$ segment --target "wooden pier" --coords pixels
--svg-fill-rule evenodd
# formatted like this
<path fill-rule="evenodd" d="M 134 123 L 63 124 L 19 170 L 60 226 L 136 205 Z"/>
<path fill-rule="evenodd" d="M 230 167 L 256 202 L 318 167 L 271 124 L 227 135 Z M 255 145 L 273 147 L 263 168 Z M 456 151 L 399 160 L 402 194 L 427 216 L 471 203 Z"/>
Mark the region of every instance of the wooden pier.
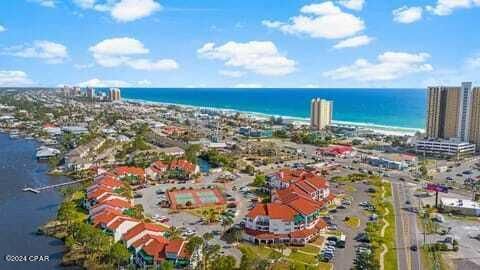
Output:
<path fill-rule="evenodd" d="M 25 192 L 31 192 L 37 194 L 44 190 L 60 187 L 69 185 L 83 182 L 89 179 L 81 179 L 83 180 L 79 180 L 62 183 L 51 185 L 35 188 L 28 187 L 21 189 Z"/>

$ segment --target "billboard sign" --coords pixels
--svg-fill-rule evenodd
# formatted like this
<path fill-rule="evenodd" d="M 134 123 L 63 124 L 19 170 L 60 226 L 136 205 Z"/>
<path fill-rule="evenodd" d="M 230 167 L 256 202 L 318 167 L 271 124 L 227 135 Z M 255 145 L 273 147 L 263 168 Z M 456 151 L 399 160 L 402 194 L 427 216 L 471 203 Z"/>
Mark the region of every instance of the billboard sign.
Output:
<path fill-rule="evenodd" d="M 437 192 L 448 193 L 448 188 L 446 186 L 438 184 L 430 183 L 428 183 L 426 187 L 426 190 L 434 192 Z"/>

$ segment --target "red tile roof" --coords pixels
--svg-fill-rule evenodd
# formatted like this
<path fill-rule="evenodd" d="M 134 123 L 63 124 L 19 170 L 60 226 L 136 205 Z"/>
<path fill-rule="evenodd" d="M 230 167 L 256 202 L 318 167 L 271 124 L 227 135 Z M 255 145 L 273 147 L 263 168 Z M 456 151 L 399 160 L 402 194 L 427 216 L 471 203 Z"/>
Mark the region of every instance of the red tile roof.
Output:
<path fill-rule="evenodd" d="M 254 207 L 254 208 L 250 210 L 247 214 L 247 217 L 254 218 L 258 216 L 268 216 L 267 210 L 266 208 L 266 204 L 261 203 L 257 203 Z"/>
<path fill-rule="evenodd" d="M 162 172 L 168 169 L 169 166 L 162 161 L 160 160 L 158 160 L 151 164 L 149 168 L 155 172 Z"/>
<path fill-rule="evenodd" d="M 130 201 L 117 198 L 112 198 L 114 199 L 106 200 L 105 200 L 95 205 L 93 208 L 94 209 L 101 206 L 109 206 L 115 208 L 119 208 L 124 209 L 133 207 L 133 205 Z"/>
<path fill-rule="evenodd" d="M 161 236 L 146 234 L 139 239 L 135 241 L 132 245 L 136 248 L 140 248 L 144 245 L 148 243 L 150 241 L 156 241 L 160 243 L 168 244 L 169 242 L 169 240 Z"/>
<path fill-rule="evenodd" d="M 175 239 L 177 240 L 171 240 L 167 246 L 165 251 L 169 253 L 173 253 L 178 254 L 181 250 L 181 249 L 185 242 L 184 241 L 180 239 Z"/>
<path fill-rule="evenodd" d="M 294 220 L 293 219 L 296 213 L 293 209 L 286 205 L 281 204 L 277 203 L 267 203 L 269 204 L 262 203 L 258 203 L 247 215 L 248 217 L 253 218 L 260 216 L 267 216 L 273 219 L 280 219 L 286 221 Z"/>
<path fill-rule="evenodd" d="M 109 209 L 107 208 L 98 214 L 94 216 L 93 215 L 92 221 L 94 226 L 103 225 L 105 225 L 116 217 L 120 216 L 122 214 L 120 211 L 113 209 Z"/>
<path fill-rule="evenodd" d="M 119 188 L 123 186 L 123 182 L 119 180 L 114 176 L 107 174 L 96 178 L 94 184 L 103 186 L 115 188 Z"/>
<path fill-rule="evenodd" d="M 107 226 L 108 229 L 113 230 L 117 229 L 123 222 L 128 221 L 135 221 L 140 222 L 140 221 L 134 218 L 126 216 L 120 216 L 122 217 L 118 217 L 116 220 L 109 224 Z"/>
<path fill-rule="evenodd" d="M 127 241 L 140 233 L 144 231 L 161 232 L 165 232 L 165 228 L 156 224 L 148 223 L 141 222 L 126 232 L 122 237 L 122 239 L 127 240 Z"/>
<path fill-rule="evenodd" d="M 142 250 L 147 254 L 153 257 L 157 261 L 165 259 L 165 248 L 167 244 L 159 241 L 154 240 L 147 243 L 147 244 L 143 246 Z"/>
<path fill-rule="evenodd" d="M 131 175 L 135 175 L 139 177 L 139 178 L 143 180 L 145 177 L 145 171 L 143 168 L 131 166 L 120 166 L 116 168 L 115 167 L 115 171 L 116 175 L 120 176 Z"/>
<path fill-rule="evenodd" d="M 189 173 L 191 173 L 195 172 L 195 168 L 196 168 L 195 164 L 183 159 L 179 159 L 181 160 L 173 160 L 170 164 L 170 169 L 179 169 Z"/>
<path fill-rule="evenodd" d="M 87 192 L 87 199 L 90 200 L 96 200 L 101 196 L 106 193 L 111 193 L 113 189 L 112 187 L 100 185 L 99 186 L 95 186 L 94 188 Z"/>
<path fill-rule="evenodd" d="M 287 205 L 304 215 L 309 215 L 320 209 L 323 205 L 323 203 L 318 202 L 299 196 L 297 198 L 293 200 L 288 202 Z"/>

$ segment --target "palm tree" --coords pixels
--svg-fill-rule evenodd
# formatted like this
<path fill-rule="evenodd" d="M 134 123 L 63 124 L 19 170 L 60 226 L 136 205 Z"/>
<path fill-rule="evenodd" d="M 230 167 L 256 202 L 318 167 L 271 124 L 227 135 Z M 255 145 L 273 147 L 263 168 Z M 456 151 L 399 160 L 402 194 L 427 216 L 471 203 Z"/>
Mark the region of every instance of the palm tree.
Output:
<path fill-rule="evenodd" d="M 204 217 L 207 222 L 208 223 L 212 223 L 217 222 L 219 218 L 219 214 L 214 208 L 210 208 L 210 209 L 203 211 L 203 213 L 202 213 Z"/>
<path fill-rule="evenodd" d="M 171 240 L 180 239 L 181 237 L 181 233 L 179 229 L 174 226 L 171 226 L 167 232 L 167 238 Z"/>
<path fill-rule="evenodd" d="M 223 230 L 223 232 L 225 232 L 225 228 L 233 224 L 234 222 L 234 214 L 228 211 L 223 211 L 220 215 L 220 219 L 222 224 Z"/>

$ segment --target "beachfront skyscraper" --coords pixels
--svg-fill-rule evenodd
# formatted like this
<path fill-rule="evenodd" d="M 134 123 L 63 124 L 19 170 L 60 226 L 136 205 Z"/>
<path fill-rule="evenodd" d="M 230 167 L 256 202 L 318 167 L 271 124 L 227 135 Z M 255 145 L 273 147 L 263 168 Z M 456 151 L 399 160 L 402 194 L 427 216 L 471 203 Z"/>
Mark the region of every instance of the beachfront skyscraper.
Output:
<path fill-rule="evenodd" d="M 96 97 L 95 96 L 95 89 L 91 87 L 87 87 L 86 90 L 87 97 L 92 98 Z"/>
<path fill-rule="evenodd" d="M 120 101 L 121 99 L 121 92 L 119 88 L 110 88 L 108 92 L 108 97 L 110 101 Z"/>
<path fill-rule="evenodd" d="M 427 125 L 426 128 L 427 137 L 432 138 L 440 138 L 444 139 L 457 138 L 463 141 L 473 143 L 480 147 L 480 87 L 473 88 L 471 82 L 463 82 L 461 86 L 457 87 L 450 87 L 442 86 L 428 87 Z"/>
<path fill-rule="evenodd" d="M 334 102 L 322 99 L 316 98 L 311 100 L 311 106 L 310 125 L 313 130 L 321 130 L 325 129 L 329 124 L 330 126 L 332 119 L 333 107 L 333 103 Z"/>

